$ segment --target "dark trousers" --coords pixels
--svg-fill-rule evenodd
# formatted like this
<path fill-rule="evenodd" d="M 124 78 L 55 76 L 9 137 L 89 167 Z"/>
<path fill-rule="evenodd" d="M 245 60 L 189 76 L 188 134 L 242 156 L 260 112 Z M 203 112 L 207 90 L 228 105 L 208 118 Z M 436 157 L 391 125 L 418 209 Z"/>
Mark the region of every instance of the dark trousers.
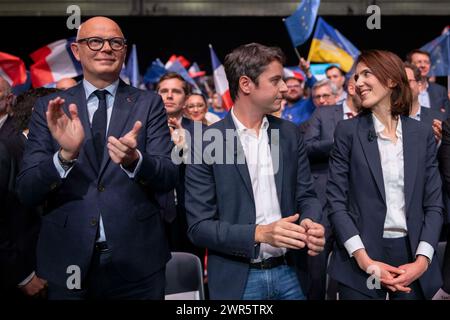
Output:
<path fill-rule="evenodd" d="M 74 289 L 70 290 L 66 287 L 63 287 L 49 282 L 48 295 L 49 300 L 63 300 L 108 299 L 117 300 L 121 299 L 134 300 L 164 300 L 165 278 L 165 267 L 145 278 L 136 282 L 131 282 L 127 281 L 116 271 L 111 259 L 111 250 L 101 251 L 95 250 L 89 272 L 85 280 L 80 289 Z"/>
<path fill-rule="evenodd" d="M 397 292 L 393 292 L 382 286 L 381 289 L 374 289 L 376 293 L 377 297 L 375 298 L 367 295 L 345 285 L 340 282 L 338 286 L 339 296 L 339 300 L 385 300 L 387 292 L 389 295 L 389 300 L 421 300 L 425 299 L 418 280 L 416 280 L 408 286 L 412 289 L 410 293 Z M 383 238 L 383 254 L 384 256 L 382 262 L 386 263 L 395 267 L 412 262 L 413 260 L 409 244 L 408 237 L 402 237 L 404 238 L 389 239 Z"/>

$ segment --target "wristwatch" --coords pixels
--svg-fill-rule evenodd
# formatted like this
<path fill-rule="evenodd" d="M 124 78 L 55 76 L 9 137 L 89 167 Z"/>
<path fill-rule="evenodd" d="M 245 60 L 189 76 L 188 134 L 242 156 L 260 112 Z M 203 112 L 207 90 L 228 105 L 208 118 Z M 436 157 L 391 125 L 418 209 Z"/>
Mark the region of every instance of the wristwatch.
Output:
<path fill-rule="evenodd" d="M 67 160 L 62 157 L 61 150 L 62 150 L 61 148 L 58 152 L 57 157 L 58 155 L 58 159 L 62 167 L 65 171 L 69 170 L 74 164 L 77 160 L 77 158 L 71 160 Z"/>

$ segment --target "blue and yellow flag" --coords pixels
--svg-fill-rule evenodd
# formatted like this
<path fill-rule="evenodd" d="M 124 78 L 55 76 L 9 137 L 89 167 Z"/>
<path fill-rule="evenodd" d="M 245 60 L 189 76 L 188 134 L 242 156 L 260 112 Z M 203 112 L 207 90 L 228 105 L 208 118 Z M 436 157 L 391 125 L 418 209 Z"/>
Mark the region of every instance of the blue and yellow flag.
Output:
<path fill-rule="evenodd" d="M 285 25 L 289 34 L 294 47 L 296 47 L 302 44 L 307 41 L 313 30 L 314 25 L 320 4 L 320 0 L 303 0 L 294 13 L 290 16 L 284 20 Z"/>
<path fill-rule="evenodd" d="M 308 57 L 308 61 L 334 63 L 338 63 L 342 69 L 346 72 L 350 71 L 355 61 L 361 52 L 337 30 L 328 24 L 319 16 L 313 39 L 311 45 Z"/>

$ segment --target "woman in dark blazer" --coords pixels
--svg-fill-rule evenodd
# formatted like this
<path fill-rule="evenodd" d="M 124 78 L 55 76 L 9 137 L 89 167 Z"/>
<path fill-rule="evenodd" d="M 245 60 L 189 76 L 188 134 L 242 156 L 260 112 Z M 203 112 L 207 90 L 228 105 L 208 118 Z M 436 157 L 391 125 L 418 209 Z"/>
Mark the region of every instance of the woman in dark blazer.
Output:
<path fill-rule="evenodd" d="M 362 102 L 363 112 L 356 118 L 339 122 L 335 132 L 335 142 L 331 153 L 327 196 L 330 220 L 337 236 L 337 246 L 333 252 L 328 271 L 331 277 L 339 282 L 339 299 L 385 299 L 388 292 L 390 299 L 430 299 L 442 285 L 442 278 L 437 260 L 434 255 L 443 221 L 441 183 L 436 157 L 436 145 L 431 128 L 408 117 L 412 101 L 412 96 L 402 61 L 394 53 L 378 50 L 363 52 L 356 62 L 355 79 L 358 93 Z"/>

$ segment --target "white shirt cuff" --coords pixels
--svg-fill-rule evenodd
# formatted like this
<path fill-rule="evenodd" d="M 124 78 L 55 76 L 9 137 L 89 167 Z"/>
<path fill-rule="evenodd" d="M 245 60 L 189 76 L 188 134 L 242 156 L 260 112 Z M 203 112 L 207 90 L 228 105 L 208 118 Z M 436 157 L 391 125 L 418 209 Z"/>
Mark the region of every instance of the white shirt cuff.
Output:
<path fill-rule="evenodd" d="M 365 247 L 359 235 L 355 235 L 349 239 L 344 243 L 344 247 L 345 247 L 350 257 L 352 257 L 354 252 L 357 250 L 362 249 L 366 248 Z"/>
<path fill-rule="evenodd" d="M 139 150 L 135 150 L 138 152 L 139 158 L 138 162 L 133 172 L 131 172 L 127 170 L 121 165 L 120 166 L 124 172 L 128 175 L 130 179 L 133 179 L 140 168 L 142 163 L 143 159 L 141 152 Z"/>
<path fill-rule="evenodd" d="M 420 242 L 416 251 L 416 256 L 418 255 L 422 255 L 428 258 L 430 263 L 431 263 L 434 254 L 434 250 L 432 246 L 428 243 L 424 241 L 420 241 Z"/>
<path fill-rule="evenodd" d="M 56 152 L 53 157 L 53 162 L 59 174 L 62 179 L 66 178 L 70 171 L 72 170 L 73 166 L 66 171 L 64 169 L 61 165 L 59 160 L 58 157 L 58 152 Z"/>
<path fill-rule="evenodd" d="M 35 271 L 33 271 L 28 277 L 18 284 L 18 286 L 19 288 L 24 286 L 28 284 L 32 279 L 35 275 Z"/>

